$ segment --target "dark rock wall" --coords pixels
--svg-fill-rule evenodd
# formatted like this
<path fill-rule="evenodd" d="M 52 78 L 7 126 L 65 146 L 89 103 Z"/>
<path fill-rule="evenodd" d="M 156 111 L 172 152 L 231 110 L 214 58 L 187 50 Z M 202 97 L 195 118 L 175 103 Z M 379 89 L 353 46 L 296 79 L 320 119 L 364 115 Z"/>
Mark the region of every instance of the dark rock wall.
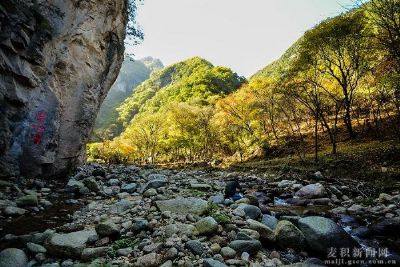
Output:
<path fill-rule="evenodd" d="M 123 59 L 125 32 L 125 27 L 127 20 L 127 0 L 44 0 L 40 1 L 28 0 L 9 0 L 0 2 L 0 177 L 14 175 L 39 176 L 63 175 L 85 159 L 85 146 L 94 123 L 97 112 L 109 89 L 117 77 Z"/>

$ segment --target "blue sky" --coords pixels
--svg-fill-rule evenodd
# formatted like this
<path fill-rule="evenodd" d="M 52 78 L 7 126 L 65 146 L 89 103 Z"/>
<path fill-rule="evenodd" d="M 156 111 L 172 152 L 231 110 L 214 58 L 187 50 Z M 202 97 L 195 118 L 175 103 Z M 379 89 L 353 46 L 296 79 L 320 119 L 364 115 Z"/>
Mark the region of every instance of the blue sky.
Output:
<path fill-rule="evenodd" d="M 145 34 L 145 39 L 142 44 L 135 46 L 127 45 L 127 52 L 134 54 L 136 58 L 151 56 L 161 59 L 165 65 L 171 64 L 195 56 L 200 56 L 215 64 L 229 67 L 239 74 L 248 77 L 282 55 L 287 48 L 293 43 L 306 31 L 324 19 L 341 13 L 351 6 L 354 0 L 199 0 L 144 0 L 144 4 L 138 9 L 138 21 Z"/>

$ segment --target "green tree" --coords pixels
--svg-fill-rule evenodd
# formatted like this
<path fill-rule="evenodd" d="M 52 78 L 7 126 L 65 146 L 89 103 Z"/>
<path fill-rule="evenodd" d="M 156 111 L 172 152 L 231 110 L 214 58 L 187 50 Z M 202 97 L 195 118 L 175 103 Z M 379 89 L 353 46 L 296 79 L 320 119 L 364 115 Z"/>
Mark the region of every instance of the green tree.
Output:
<path fill-rule="evenodd" d="M 369 66 L 368 63 L 369 45 L 365 37 L 367 30 L 363 11 L 357 10 L 333 19 L 329 19 L 323 22 L 319 25 L 305 34 L 301 54 L 307 58 L 315 58 L 308 63 L 314 64 L 315 61 L 319 64 L 316 67 L 317 71 L 333 80 L 340 91 L 340 99 L 338 102 L 343 103 L 344 111 L 344 123 L 351 138 L 356 137 L 352 125 L 352 107 L 355 95 L 359 85 L 360 80 L 368 70 Z M 323 84 L 318 84 L 328 92 L 331 90 Z"/>

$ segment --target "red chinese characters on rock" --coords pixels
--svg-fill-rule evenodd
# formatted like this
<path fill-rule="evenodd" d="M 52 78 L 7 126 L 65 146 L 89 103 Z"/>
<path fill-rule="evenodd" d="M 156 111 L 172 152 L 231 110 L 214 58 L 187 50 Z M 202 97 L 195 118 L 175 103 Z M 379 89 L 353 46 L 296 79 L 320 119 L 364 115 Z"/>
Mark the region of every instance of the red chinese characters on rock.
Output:
<path fill-rule="evenodd" d="M 32 125 L 33 131 L 33 143 L 36 144 L 41 144 L 42 142 L 43 135 L 45 130 L 45 123 L 47 116 L 47 112 L 43 111 L 39 111 L 36 115 L 36 122 Z"/>

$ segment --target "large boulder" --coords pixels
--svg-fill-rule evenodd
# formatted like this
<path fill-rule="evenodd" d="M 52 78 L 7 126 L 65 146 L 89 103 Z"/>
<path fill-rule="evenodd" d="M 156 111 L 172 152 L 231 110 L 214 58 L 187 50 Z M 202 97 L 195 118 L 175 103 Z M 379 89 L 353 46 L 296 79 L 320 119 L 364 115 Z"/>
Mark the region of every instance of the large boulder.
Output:
<path fill-rule="evenodd" d="M 305 238 L 302 232 L 294 225 L 291 222 L 283 220 L 278 223 L 275 230 L 275 234 L 277 242 L 282 248 L 292 248 L 298 251 L 305 250 L 306 246 L 306 243 Z"/>
<path fill-rule="evenodd" d="M 318 183 L 314 184 L 311 184 L 303 187 L 299 190 L 296 192 L 295 196 L 302 198 L 310 199 L 317 198 L 322 198 L 326 195 L 326 191 L 322 184 Z"/>
<path fill-rule="evenodd" d="M 44 244 L 50 254 L 55 256 L 66 257 L 80 258 L 83 250 L 88 243 L 96 241 L 98 238 L 96 231 L 92 230 L 85 230 L 81 231 L 64 234 L 55 234 L 49 238 L 49 240 Z"/>
<path fill-rule="evenodd" d="M 121 1 L 108 0 L 98 1 L 61 1 L 43 0 L 38 4 L 36 0 L 9 0 L 1 3 L 0 25 L 1 29 L 0 66 L 0 176 L 20 175 L 33 176 L 49 176 L 67 174 L 71 169 L 84 161 L 87 143 L 97 112 L 109 89 L 117 77 L 124 55 L 125 26 L 127 22 L 127 0 Z"/>
<path fill-rule="evenodd" d="M 338 248 L 351 248 L 359 247 L 359 244 L 345 231 L 337 224 L 333 221 L 327 218 L 316 216 L 311 216 L 303 218 L 298 221 L 298 226 L 305 238 L 310 248 L 314 251 L 323 255 L 327 254 L 329 249 L 333 247 Z"/>
<path fill-rule="evenodd" d="M 156 201 L 156 205 L 160 211 L 164 212 L 165 211 L 171 211 L 172 213 L 181 214 L 192 214 L 201 215 L 205 213 L 207 211 L 208 207 L 208 202 L 204 200 L 197 198 L 190 197 L 188 198 L 183 198 L 179 197 L 177 198 L 168 200 Z"/>
<path fill-rule="evenodd" d="M 28 261 L 28 259 L 26 255 L 22 250 L 15 248 L 7 248 L 0 252 L 0 267 L 25 267 Z"/>

